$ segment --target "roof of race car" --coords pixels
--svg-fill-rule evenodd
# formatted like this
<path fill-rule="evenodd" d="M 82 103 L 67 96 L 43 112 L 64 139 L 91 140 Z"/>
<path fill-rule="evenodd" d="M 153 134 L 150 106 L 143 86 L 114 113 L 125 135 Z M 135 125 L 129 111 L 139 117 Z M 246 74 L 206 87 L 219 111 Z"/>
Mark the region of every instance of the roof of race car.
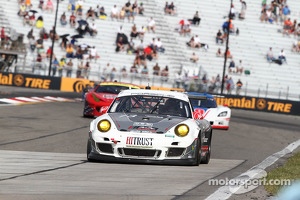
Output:
<path fill-rule="evenodd" d="M 212 98 L 213 100 L 214 96 L 213 95 L 206 93 L 192 92 L 186 92 L 186 94 L 190 97 L 194 96 L 195 97 L 201 97 Z"/>
<path fill-rule="evenodd" d="M 186 94 L 179 92 L 174 91 L 156 90 L 142 89 L 138 89 L 140 90 L 125 90 L 121 91 L 118 95 L 118 97 L 124 96 L 135 95 L 144 95 L 157 96 L 161 96 L 174 98 L 179 99 L 185 101 L 189 101 L 188 96 Z"/>
<path fill-rule="evenodd" d="M 99 85 L 101 86 L 112 85 L 123 86 L 137 89 L 141 88 L 137 85 L 129 83 L 121 82 L 100 82 Z"/>

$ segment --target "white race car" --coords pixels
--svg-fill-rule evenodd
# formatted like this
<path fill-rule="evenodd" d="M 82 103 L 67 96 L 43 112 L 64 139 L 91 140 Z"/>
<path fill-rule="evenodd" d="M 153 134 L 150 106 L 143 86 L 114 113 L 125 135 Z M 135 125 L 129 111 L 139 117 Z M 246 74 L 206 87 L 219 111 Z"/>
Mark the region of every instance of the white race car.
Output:
<path fill-rule="evenodd" d="M 89 136 L 87 144 L 87 161 L 114 161 L 144 163 L 156 163 L 160 164 L 165 163 L 179 165 L 192 165 L 196 166 L 202 163 L 209 163 L 211 151 L 212 129 L 210 123 L 206 120 L 195 119 L 193 113 L 193 109 L 186 94 L 178 92 L 143 89 L 139 90 L 125 90 L 118 94 L 110 106 L 106 113 L 93 120 L 90 124 Z"/>
<path fill-rule="evenodd" d="M 187 92 L 188 95 L 192 105 L 194 109 L 195 117 L 201 119 L 205 119 L 210 122 L 211 125 L 213 129 L 229 130 L 229 124 L 231 116 L 231 110 L 229 107 L 221 105 L 217 105 L 217 104 L 213 96 L 213 95 L 205 93 L 191 92 Z"/>

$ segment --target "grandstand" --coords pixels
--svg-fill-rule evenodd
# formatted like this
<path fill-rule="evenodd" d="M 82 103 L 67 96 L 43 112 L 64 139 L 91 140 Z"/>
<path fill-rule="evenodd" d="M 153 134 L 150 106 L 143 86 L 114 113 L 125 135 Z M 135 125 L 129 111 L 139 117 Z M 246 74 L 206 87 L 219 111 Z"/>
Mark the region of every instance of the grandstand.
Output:
<path fill-rule="evenodd" d="M 147 65 L 151 75 L 153 66 L 158 62 L 161 68 L 167 65 L 169 66 L 169 78 L 166 82 L 155 79 L 132 78 L 127 80 L 138 84 L 173 87 L 176 73 L 181 70 L 187 72 L 190 82 L 193 82 L 195 77 L 205 74 L 210 78 L 223 73 L 224 59 L 216 56 L 216 52 L 219 47 L 225 52 L 225 45 L 215 44 L 215 36 L 227 17 L 230 4 L 226 5 L 220 0 L 201 1 L 195 0 L 174 0 L 177 14 L 173 16 L 166 15 L 163 10 L 166 1 L 156 0 L 141 0 L 137 3 L 143 2 L 145 10 L 144 15 L 137 15 L 134 22 L 138 27 L 147 26 L 147 20 L 151 17 L 155 18 L 157 29 L 156 33 L 146 32 L 144 40 L 144 44 L 149 44 L 153 38 L 161 38 L 166 49 L 165 53 L 159 53 L 158 60 L 148 61 Z M 244 84 L 241 95 L 247 95 L 276 98 L 299 100 L 300 96 L 299 90 L 300 86 L 299 71 L 300 64 L 299 53 L 291 52 L 292 43 L 298 38 L 283 36 L 277 30 L 282 28 L 282 24 L 260 22 L 261 1 L 248 1 L 247 0 L 246 20 L 233 19 L 233 23 L 240 31 L 239 35 L 231 34 L 229 38 L 229 46 L 235 62 L 242 60 L 244 68 L 250 71 L 251 75 L 228 73 L 226 66 L 226 74 L 232 77 L 235 82 L 240 78 Z M 96 19 L 94 22 L 98 29 L 98 34 L 92 37 L 88 35 L 78 40 L 78 44 L 87 44 L 96 47 L 101 58 L 92 62 L 91 74 L 89 78 L 97 81 L 101 80 L 102 73 L 107 63 L 117 68 L 118 73 L 125 65 L 128 72 L 133 63 L 135 55 L 129 55 L 124 52 L 115 53 L 115 42 L 118 28 L 122 25 L 125 33 L 128 37 L 133 24 L 126 19 L 123 21 L 111 20 L 109 16 L 106 20 Z M 17 0 L 3 1 L 0 8 L 2 10 L 0 18 L 1 26 L 12 28 L 25 36 L 23 42 L 28 45 L 28 40 L 26 36 L 31 27 L 23 24 L 22 20 L 17 14 L 19 7 Z M 201 19 L 200 26 L 192 26 L 191 36 L 180 36 L 175 30 L 180 20 L 192 18 L 195 11 L 199 11 Z M 128 0 L 117 0 L 103 1 L 85 0 L 83 7 L 83 17 L 90 6 L 95 9 L 97 5 L 104 6 L 108 16 L 114 4 L 121 8 Z M 71 13 L 68 10 L 68 0 L 59 2 L 57 29 L 59 35 L 68 34 L 73 35 L 77 33 L 73 27 L 60 25 L 59 20 L 62 13 L 66 12 L 68 20 Z M 274 63 L 270 64 L 266 60 L 265 55 L 270 46 L 276 56 L 281 49 L 285 49 L 288 64 L 279 65 Z M 54 25 L 56 12 L 41 11 L 38 7 L 38 1 L 33 1 L 32 9 L 38 11 L 36 16 L 43 16 L 46 30 L 50 30 Z M 32 68 L 36 59 L 36 53 L 27 52 L 25 66 L 19 66 L 18 70 L 27 73 L 32 73 Z M 201 42 L 209 45 L 208 50 L 190 48 L 186 44 L 192 36 L 198 34 Z M 300 1 L 287 1 L 292 11 L 290 18 L 299 20 Z M 55 42 L 54 49 L 55 56 L 59 59 L 65 55 L 65 51 L 59 47 L 59 42 Z M 194 51 L 201 57 L 197 64 L 190 62 L 189 58 Z M 48 75 L 49 60 L 45 60 L 45 68 L 39 74 Z M 239 0 L 233 0 L 236 11 L 240 11 L 241 4 Z M 52 45 L 51 39 L 44 42 L 45 49 Z M 34 28 L 34 36 L 38 37 L 39 29 Z M 139 44 L 139 39 L 134 39 L 135 44 Z M 72 77 L 77 76 L 74 68 Z M 75 69 L 78 61 L 74 59 Z M 54 0 L 54 9 L 57 4 Z"/>

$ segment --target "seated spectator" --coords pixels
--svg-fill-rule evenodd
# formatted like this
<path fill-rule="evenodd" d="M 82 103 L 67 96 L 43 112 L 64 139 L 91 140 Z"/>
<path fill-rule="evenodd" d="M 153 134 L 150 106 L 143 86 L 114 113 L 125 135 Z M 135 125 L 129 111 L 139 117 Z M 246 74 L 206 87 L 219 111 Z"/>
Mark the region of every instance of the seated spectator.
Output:
<path fill-rule="evenodd" d="M 142 65 L 145 66 L 146 64 L 146 57 L 144 51 L 140 49 L 138 49 L 136 55 L 134 62 L 134 65 L 138 65 L 138 66 Z"/>
<path fill-rule="evenodd" d="M 68 44 L 66 48 L 66 58 L 73 58 L 74 56 L 74 49 L 71 44 Z"/>
<path fill-rule="evenodd" d="M 284 21 L 283 30 L 282 34 L 284 35 L 287 34 L 285 35 L 290 35 L 292 32 L 293 23 L 292 22 L 290 18 L 289 18 Z"/>
<path fill-rule="evenodd" d="M 130 69 L 130 73 L 134 73 L 134 74 L 138 73 L 138 72 L 137 68 L 135 64 L 133 64 Z"/>
<path fill-rule="evenodd" d="M 229 65 L 228 69 L 229 73 L 235 72 L 234 73 L 236 72 L 235 63 L 233 59 L 232 59 L 229 64 Z"/>
<path fill-rule="evenodd" d="M 61 40 L 60 47 L 63 49 L 65 49 L 67 46 L 68 41 L 67 36 L 66 37 L 62 37 L 62 42 Z"/>
<path fill-rule="evenodd" d="M 63 74 L 63 69 L 64 69 L 66 64 L 66 60 L 64 57 L 60 59 L 58 67 L 58 74 L 61 78 Z"/>
<path fill-rule="evenodd" d="M 159 76 L 160 74 L 160 67 L 157 62 L 153 67 L 153 75 Z"/>
<path fill-rule="evenodd" d="M 282 61 L 283 62 L 287 62 L 285 54 L 284 49 L 282 49 L 279 54 L 278 57 L 278 59 Z"/>
<path fill-rule="evenodd" d="M 91 59 L 95 59 L 95 62 L 99 57 L 100 59 L 100 57 L 97 52 L 97 50 L 94 45 L 93 47 L 89 49 L 89 58 Z"/>
<path fill-rule="evenodd" d="M 90 32 L 89 32 L 91 36 L 93 36 L 97 35 L 98 31 L 97 32 L 97 28 L 95 24 L 96 23 L 92 23 L 92 24 L 89 28 Z"/>
<path fill-rule="evenodd" d="M 66 71 L 66 77 L 71 77 L 73 68 L 74 63 L 73 65 L 72 59 L 68 59 L 70 60 L 67 62 L 65 67 Z"/>
<path fill-rule="evenodd" d="M 230 50 L 229 51 L 229 47 L 228 46 L 227 53 L 226 54 L 227 58 L 232 59 L 233 57 Z"/>
<path fill-rule="evenodd" d="M 120 20 L 124 21 L 125 17 L 125 7 L 122 7 L 122 8 L 119 13 L 118 16 Z"/>
<path fill-rule="evenodd" d="M 218 48 L 217 53 L 216 51 L 216 56 L 219 57 L 223 57 L 224 55 L 221 50 L 221 48 Z"/>
<path fill-rule="evenodd" d="M 160 39 L 161 38 L 157 38 L 157 39 L 154 44 L 155 49 L 159 52 L 164 53 L 165 51 L 165 49 Z"/>
<path fill-rule="evenodd" d="M 300 23 L 298 23 L 297 27 L 295 29 L 294 33 L 295 37 L 300 37 Z"/>
<path fill-rule="evenodd" d="M 78 5 L 78 9 L 77 7 L 75 14 L 76 13 L 77 16 L 82 17 L 82 14 L 83 10 L 82 6 Z"/>
<path fill-rule="evenodd" d="M 40 29 L 44 27 L 44 21 L 42 16 L 39 16 L 36 21 L 36 25 L 35 23 L 36 28 Z"/>
<path fill-rule="evenodd" d="M 236 73 L 238 73 L 243 74 L 244 70 L 244 68 L 242 64 L 242 60 L 239 60 L 239 63 L 237 67 L 236 65 Z"/>
<path fill-rule="evenodd" d="M 44 10 L 47 10 L 53 12 L 54 9 L 52 0 L 47 0 L 47 2 L 44 8 Z"/>
<path fill-rule="evenodd" d="M 43 10 L 44 6 L 44 0 L 39 0 L 39 3 L 38 8 L 42 10 Z"/>
<path fill-rule="evenodd" d="M 125 45 L 123 41 L 123 38 L 121 37 L 119 37 L 117 42 L 115 51 L 118 52 L 125 50 Z"/>
<path fill-rule="evenodd" d="M 87 19 L 92 18 L 94 21 L 95 17 L 95 12 L 93 8 L 91 7 L 90 7 L 87 12 L 86 15 L 86 20 L 89 20 Z"/>
<path fill-rule="evenodd" d="M 153 57 L 153 51 L 151 47 L 149 46 L 147 46 L 144 50 L 144 52 L 147 60 L 148 59 L 150 61 L 152 61 Z"/>
<path fill-rule="evenodd" d="M 25 3 L 24 3 L 20 4 L 20 5 L 18 13 L 19 16 L 22 17 L 26 14 L 27 14 L 27 9 Z"/>
<path fill-rule="evenodd" d="M 51 31 L 50 29 L 49 35 L 50 39 L 57 41 L 58 41 L 60 37 L 59 36 L 56 32 L 56 30 L 54 30 L 54 26 Z"/>
<path fill-rule="evenodd" d="M 223 44 L 224 40 L 223 42 L 223 35 L 221 31 L 222 30 L 218 30 L 217 34 L 216 35 L 216 43 L 218 44 L 220 44 L 218 43 Z"/>
<path fill-rule="evenodd" d="M 138 32 L 139 34 L 139 38 L 142 39 L 143 39 L 146 32 L 146 28 L 143 26 L 142 25 Z"/>
<path fill-rule="evenodd" d="M 197 10 L 196 12 L 193 17 L 193 18 L 188 20 L 191 24 L 199 26 L 201 19 L 199 16 L 199 14 Z"/>
<path fill-rule="evenodd" d="M 105 11 L 105 8 L 102 6 L 99 11 L 99 16 L 100 14 L 99 18 L 102 19 L 106 19 L 107 17 L 107 15 Z"/>
<path fill-rule="evenodd" d="M 287 4 L 282 8 L 283 20 L 284 22 L 287 18 L 288 20 L 288 17 L 291 13 L 291 11 Z"/>
<path fill-rule="evenodd" d="M 139 34 L 139 32 L 137 30 L 136 24 L 134 24 L 131 29 L 130 37 L 132 38 L 136 38 Z"/>
<path fill-rule="evenodd" d="M 138 8 L 138 14 L 143 15 L 144 14 L 144 10 L 143 3 L 141 2 L 139 7 Z"/>
<path fill-rule="evenodd" d="M 168 80 L 169 72 L 168 65 L 164 66 L 166 67 L 161 71 L 162 80 L 164 81 L 167 81 Z"/>
<path fill-rule="evenodd" d="M 76 17 L 73 11 L 71 15 L 70 14 L 69 22 L 71 27 L 75 27 L 76 25 Z"/>
<path fill-rule="evenodd" d="M 36 21 L 35 16 L 35 14 L 30 12 L 29 15 L 29 24 L 30 26 L 34 26 L 35 24 L 35 19 Z"/>
<path fill-rule="evenodd" d="M 183 23 L 180 23 L 179 33 L 180 35 L 184 35 L 185 36 L 190 34 L 191 33 L 190 22 L 187 20 L 183 20 Z"/>
<path fill-rule="evenodd" d="M 120 71 L 123 78 L 126 78 L 127 77 L 127 73 L 126 66 L 123 66 L 123 67 Z"/>
<path fill-rule="evenodd" d="M 169 14 L 172 15 L 176 14 L 175 7 L 174 3 L 172 1 L 171 4 L 168 4 L 168 2 L 166 2 L 164 10 L 165 12 L 165 14 Z"/>
<path fill-rule="evenodd" d="M 141 74 L 144 76 L 148 76 L 149 72 L 149 71 L 146 65 L 145 64 L 141 71 Z"/>
<path fill-rule="evenodd" d="M 236 84 L 237 88 L 236 86 L 236 94 L 239 95 L 240 95 L 240 94 L 243 84 L 239 78 Z"/>
<path fill-rule="evenodd" d="M 65 13 L 65 12 L 61 15 L 60 20 L 60 22 L 62 26 L 68 25 L 67 24 L 67 19 Z"/>
<path fill-rule="evenodd" d="M 117 6 L 118 5 L 114 5 L 111 10 L 111 19 L 118 19 L 119 17 L 119 12 Z"/>
<path fill-rule="evenodd" d="M 29 43 L 31 52 L 33 53 L 35 51 L 36 45 L 35 37 L 33 36 L 29 38 Z"/>
<path fill-rule="evenodd" d="M 150 19 L 148 21 L 148 25 L 147 29 L 148 27 L 148 32 L 151 30 L 154 34 L 155 32 L 156 26 L 155 25 L 156 23 L 154 19 L 152 18 L 154 17 L 150 17 Z"/>
<path fill-rule="evenodd" d="M 199 59 L 199 56 L 196 55 L 195 52 L 193 52 L 191 57 L 190 58 L 190 59 L 193 63 L 197 63 Z"/>
<path fill-rule="evenodd" d="M 270 47 L 269 50 L 266 55 L 267 61 L 271 63 L 272 62 L 273 62 L 275 58 L 274 57 L 272 49 L 272 47 Z"/>
<path fill-rule="evenodd" d="M 76 48 L 76 52 L 75 53 L 74 58 L 81 59 L 83 59 L 83 51 L 81 47 L 79 46 L 74 47 Z"/>
<path fill-rule="evenodd" d="M 136 1 L 132 4 L 130 12 L 130 17 L 132 20 L 133 23 L 135 19 L 136 14 L 137 16 L 138 11 L 138 7 L 137 0 L 134 0 Z"/>
<path fill-rule="evenodd" d="M 55 76 L 57 71 L 58 66 L 59 68 L 59 63 L 56 57 L 55 56 L 52 62 L 52 76 Z"/>
<path fill-rule="evenodd" d="M 128 55 L 129 53 L 131 56 L 132 53 L 136 53 L 135 45 L 132 38 L 131 38 L 127 46 L 127 50 L 126 50 Z"/>
<path fill-rule="evenodd" d="M 25 26 L 26 25 L 30 25 L 30 19 L 29 12 L 26 12 L 23 16 L 23 25 Z"/>
<path fill-rule="evenodd" d="M 52 46 L 49 46 L 49 47 L 46 52 L 46 58 L 49 59 L 51 57 L 52 53 Z M 53 56 L 55 56 L 54 53 Z"/>

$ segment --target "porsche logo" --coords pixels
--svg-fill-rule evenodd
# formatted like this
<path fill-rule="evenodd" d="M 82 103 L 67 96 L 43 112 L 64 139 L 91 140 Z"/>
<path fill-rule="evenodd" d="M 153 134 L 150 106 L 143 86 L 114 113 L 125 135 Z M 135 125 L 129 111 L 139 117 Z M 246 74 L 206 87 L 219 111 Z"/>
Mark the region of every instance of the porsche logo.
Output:
<path fill-rule="evenodd" d="M 13 81 L 14 85 L 18 86 L 22 86 L 23 85 L 25 80 L 23 76 L 18 74 L 14 76 Z"/>
<path fill-rule="evenodd" d="M 264 99 L 258 99 L 256 105 L 259 110 L 262 110 L 266 108 L 267 104 L 266 100 Z"/>

